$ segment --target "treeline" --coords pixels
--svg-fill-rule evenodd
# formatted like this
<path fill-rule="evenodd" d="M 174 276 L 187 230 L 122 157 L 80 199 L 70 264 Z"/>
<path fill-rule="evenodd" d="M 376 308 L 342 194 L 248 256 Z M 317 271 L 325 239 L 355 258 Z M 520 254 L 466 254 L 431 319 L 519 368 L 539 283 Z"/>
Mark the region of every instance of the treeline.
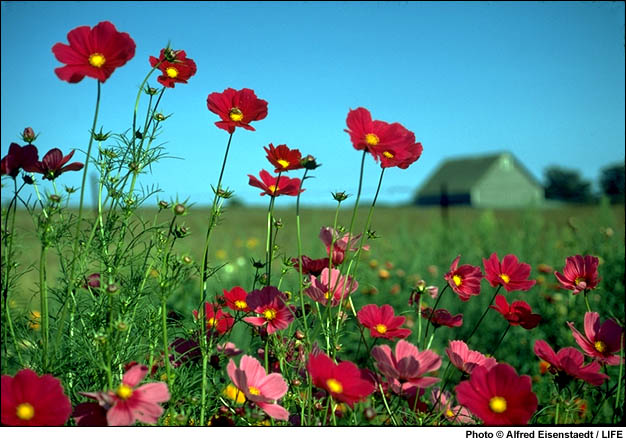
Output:
<path fill-rule="evenodd" d="M 623 161 L 622 163 L 608 166 L 601 170 L 599 180 L 599 190 L 593 190 L 591 181 L 583 179 L 578 170 L 567 169 L 556 166 L 550 167 L 545 171 L 545 193 L 546 199 L 577 203 L 588 203 L 595 202 L 605 196 L 613 203 L 624 203 L 625 199 L 625 165 Z"/>

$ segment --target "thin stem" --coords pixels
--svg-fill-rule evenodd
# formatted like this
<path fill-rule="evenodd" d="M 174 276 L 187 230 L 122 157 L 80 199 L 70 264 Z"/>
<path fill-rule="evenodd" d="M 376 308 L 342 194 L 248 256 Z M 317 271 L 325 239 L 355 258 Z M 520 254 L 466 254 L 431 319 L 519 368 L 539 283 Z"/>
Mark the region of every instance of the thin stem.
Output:
<path fill-rule="evenodd" d="M 167 307 L 166 296 L 162 293 L 161 315 L 162 335 L 163 342 L 164 362 L 166 369 L 167 381 L 170 392 L 172 389 L 172 380 L 170 363 L 169 356 L 168 336 L 167 329 Z"/>
<path fill-rule="evenodd" d="M 592 311 L 589 303 L 588 296 L 588 290 L 585 290 L 584 293 L 584 299 L 587 309 L 588 312 L 590 312 Z"/>
<path fill-rule="evenodd" d="M 393 422 L 394 426 L 397 426 L 398 424 L 394 417 L 394 416 L 390 409 L 385 396 L 384 391 L 382 387 L 382 384 L 379 384 L 379 387 L 384 404 L 386 410 L 389 415 L 392 422 Z"/>
<path fill-rule="evenodd" d="M 502 286 L 503 285 L 499 285 L 485 310 L 469 335 L 465 340 L 466 343 L 469 343 L 470 338 L 472 337 L 484 318 L 486 314 L 489 310 L 491 305 Z"/>
<path fill-rule="evenodd" d="M 511 327 L 511 325 L 509 322 L 508 325 L 504 332 L 501 336 L 494 348 L 491 352 L 491 356 L 495 358 L 495 355 L 497 350 L 505 337 L 507 333 Z"/>
<path fill-rule="evenodd" d="M 43 365 L 43 371 L 46 372 L 48 368 L 47 364 L 48 360 L 49 327 L 48 312 L 48 295 L 47 291 L 46 268 L 47 245 L 43 244 L 41 248 L 40 257 L 39 273 L 40 295 L 41 322 L 42 332 Z"/>
<path fill-rule="evenodd" d="M 270 286 L 272 261 L 273 255 L 272 232 L 273 210 L 276 196 L 272 195 L 270 201 L 268 209 L 267 218 L 267 225 L 266 248 L 266 286 Z M 278 174 L 279 178 L 280 178 L 280 173 Z"/>
<path fill-rule="evenodd" d="M 615 420 L 616 413 L 619 408 L 619 401 L 621 393 L 623 375 L 624 373 L 624 333 L 622 333 L 620 340 L 620 365 L 617 386 L 617 390 L 614 409 L 613 410 L 613 420 Z"/>
<path fill-rule="evenodd" d="M 362 185 L 364 170 L 364 164 L 367 151 L 365 149 L 363 152 L 360 169 L 358 189 L 354 206 L 351 218 L 350 225 L 348 231 L 351 235 L 354 224 L 359 203 L 362 190 Z"/>
<path fill-rule="evenodd" d="M 449 285 L 447 283 L 442 290 L 435 303 L 434 307 L 432 308 L 430 316 L 428 318 L 423 340 L 424 344 L 426 343 L 426 339 L 428 334 L 429 326 L 431 322 L 431 320 L 440 301 Z M 421 315 L 421 310 L 417 313 Z"/>
<path fill-rule="evenodd" d="M 309 336 L 306 310 L 304 300 L 303 281 L 302 242 L 301 237 L 300 214 L 300 197 L 303 184 L 308 172 L 306 168 L 300 184 L 296 201 L 296 223 L 297 237 L 298 259 L 299 290 L 302 318 L 304 326 L 305 338 L 307 349 L 309 345 Z"/>

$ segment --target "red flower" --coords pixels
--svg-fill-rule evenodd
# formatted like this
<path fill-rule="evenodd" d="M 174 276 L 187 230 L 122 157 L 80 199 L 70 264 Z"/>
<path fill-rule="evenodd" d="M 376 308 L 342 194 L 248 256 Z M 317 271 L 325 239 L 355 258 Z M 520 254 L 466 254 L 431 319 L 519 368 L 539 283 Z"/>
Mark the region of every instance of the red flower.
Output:
<path fill-rule="evenodd" d="M 302 255 L 302 273 L 308 275 L 319 276 L 324 268 L 328 268 L 328 258 L 323 258 L 314 260 L 306 256 Z M 299 263 L 297 258 L 292 258 L 291 261 L 295 269 L 299 272 Z"/>
<path fill-rule="evenodd" d="M 252 175 L 249 174 L 249 185 L 265 190 L 259 194 L 262 195 L 269 195 L 275 197 L 282 195 L 296 196 L 305 189 L 300 189 L 300 179 L 296 178 L 289 178 L 286 176 L 280 176 L 280 178 L 271 176 L 266 170 L 262 170 L 259 175 L 262 180 L 262 182 Z"/>
<path fill-rule="evenodd" d="M 267 158 L 271 164 L 275 166 L 275 173 L 291 170 L 294 170 L 302 168 L 301 162 L 302 156 L 298 149 L 290 149 L 287 145 L 283 144 L 279 145 L 276 148 L 271 142 L 268 147 L 263 147 L 267 154 Z"/>
<path fill-rule="evenodd" d="M 64 156 L 59 148 L 54 148 L 45 154 L 41 161 L 38 161 L 28 166 L 24 171 L 39 173 L 43 174 L 43 179 L 54 180 L 64 172 L 69 171 L 77 171 L 83 168 L 84 164 L 79 162 L 75 162 L 65 165 L 72 157 L 75 151 L 74 149 L 68 155 Z"/>
<path fill-rule="evenodd" d="M 176 83 L 187 83 L 188 79 L 195 74 L 197 70 L 195 62 L 191 58 L 187 58 L 184 50 L 161 49 L 159 58 L 150 56 L 149 60 L 152 68 L 159 64 L 158 68 L 163 74 L 157 78 L 159 83 L 166 87 L 174 88 Z"/>
<path fill-rule="evenodd" d="M 326 390 L 335 399 L 345 403 L 351 407 L 357 402 L 362 401 L 375 390 L 375 385 L 371 379 L 371 375 L 364 370 L 359 369 L 356 365 L 348 361 L 344 361 L 337 364 L 324 353 L 310 354 L 307 369 L 311 376 L 314 385 L 319 388 Z"/>
<path fill-rule="evenodd" d="M 347 233 L 342 236 L 331 227 L 323 227 L 320 231 L 319 237 L 325 245 L 327 254 L 329 254 L 332 244 L 332 260 L 333 264 L 338 265 L 342 263 L 345 258 L 346 251 L 356 252 L 358 249 L 358 244 L 362 235 L 360 234 L 353 236 L 349 233 Z M 370 249 L 369 245 L 365 245 L 361 248 L 366 251 Z"/>
<path fill-rule="evenodd" d="M 337 306 L 344 299 L 357 290 L 358 284 L 351 276 L 341 276 L 340 271 L 334 268 L 330 271 L 330 275 L 327 267 L 321 271 L 321 277 L 311 276 L 310 285 L 305 291 L 308 296 L 315 301 L 325 305 L 330 301 L 333 307 Z"/>
<path fill-rule="evenodd" d="M 231 329 L 234 324 L 234 320 L 230 314 L 223 312 L 219 306 L 205 301 L 205 315 L 207 334 L 215 330 L 221 336 Z M 193 314 L 196 319 L 198 319 L 198 311 L 193 309 Z"/>
<path fill-rule="evenodd" d="M 246 302 L 247 294 L 245 290 L 239 286 L 235 286 L 229 291 L 223 289 L 224 298 L 228 307 L 234 311 L 238 311 L 247 312 L 252 311 Z"/>
<path fill-rule="evenodd" d="M 528 375 L 519 376 L 513 367 L 507 364 L 497 364 L 490 369 L 480 366 L 473 370 L 469 380 L 461 382 L 455 389 L 458 402 L 479 418 L 487 425 L 523 425 L 527 424 L 537 408 L 538 402 L 536 395 L 531 390 L 531 379 Z"/>
<path fill-rule="evenodd" d="M 248 294 L 246 301 L 249 307 L 256 313 L 262 315 L 259 317 L 250 317 L 244 318 L 244 321 L 255 326 L 262 326 L 267 324 L 267 333 L 271 334 L 279 330 L 287 328 L 294 319 L 292 312 L 289 307 L 284 304 L 284 294 L 272 285 L 261 289 L 253 291 Z"/>
<path fill-rule="evenodd" d="M 399 338 L 405 338 L 412 333 L 410 329 L 400 329 L 400 326 L 405 322 L 406 318 L 402 316 L 395 316 L 393 308 L 387 304 L 380 307 L 374 304 L 370 304 L 363 307 L 357 314 L 358 321 L 363 325 L 369 329 L 372 337 L 376 337 L 388 339 Z"/>
<path fill-rule="evenodd" d="M 519 325 L 526 329 L 532 329 L 538 325 L 541 319 L 541 315 L 532 313 L 531 307 L 525 301 L 514 301 L 510 306 L 504 296 L 498 294 L 495 299 L 495 305 L 488 306 L 497 311 L 508 321 L 510 325 L 515 326 Z"/>
<path fill-rule="evenodd" d="M 596 312 L 586 312 L 584 318 L 584 323 L 585 337 L 574 327 L 573 322 L 566 322 L 572 331 L 575 340 L 587 355 L 594 358 L 601 363 L 605 363 L 609 365 L 619 365 L 621 361 L 619 355 L 615 354 L 620 352 L 620 342 L 623 331 L 622 327 L 612 320 L 610 318 L 600 325 L 600 315 Z"/>
<path fill-rule="evenodd" d="M 72 411 L 70 400 L 65 394 L 61 382 L 50 374 L 45 374 L 40 377 L 30 369 L 22 369 L 13 377 L 6 375 L 1 375 L 1 419 L 2 425 L 13 426 L 63 426 L 68 419 Z"/>
<path fill-rule="evenodd" d="M 69 45 L 58 43 L 53 46 L 52 50 L 57 60 L 67 65 L 56 69 L 55 72 L 60 79 L 72 83 L 76 83 L 80 81 L 86 76 L 105 82 L 116 68 L 123 66 L 134 56 L 136 45 L 128 33 L 119 33 L 111 22 L 104 21 L 92 28 L 85 26 L 78 27 L 69 32 L 67 36 Z"/>
<path fill-rule="evenodd" d="M 438 309 L 433 312 L 432 308 L 428 307 L 422 307 L 422 317 L 427 319 L 436 327 L 440 326 L 453 327 L 458 327 L 462 326 L 463 322 L 463 314 L 458 314 L 453 316 L 450 312 L 445 309 Z"/>
<path fill-rule="evenodd" d="M 596 361 L 584 366 L 584 355 L 572 347 L 564 348 L 560 349 L 557 354 L 544 340 L 537 340 L 534 347 L 534 351 L 537 356 L 550 364 L 548 370 L 552 373 L 558 375 L 563 373 L 567 376 L 580 379 L 592 385 L 597 386 L 601 385 L 609 376 L 598 372 L 601 368 L 600 364 Z"/>
<path fill-rule="evenodd" d="M 485 277 L 493 287 L 501 285 L 509 292 L 518 290 L 527 291 L 536 284 L 536 280 L 527 280 L 531 270 L 530 265 L 523 263 L 519 263 L 517 257 L 512 254 L 506 255 L 503 259 L 501 264 L 498 258 L 497 253 L 493 253 L 488 260 L 483 258 L 483 263 L 485 271 Z"/>
<path fill-rule="evenodd" d="M 267 115 L 267 102 L 257 98 L 253 90 L 245 88 L 239 91 L 229 88 L 220 93 L 212 93 L 208 96 L 207 101 L 208 109 L 222 118 L 222 121 L 216 122 L 216 126 L 227 131 L 232 134 L 237 126 L 249 130 L 256 130 L 248 124 L 253 121 L 258 121 L 264 119 Z"/>
<path fill-rule="evenodd" d="M 596 257 L 587 255 L 585 256 L 578 255 L 566 257 L 566 264 L 563 270 L 563 274 L 555 271 L 554 273 L 560 284 L 563 289 L 572 290 L 574 295 L 580 292 L 593 289 L 598 285 L 599 281 L 597 268 L 600 260 Z"/>
<path fill-rule="evenodd" d="M 458 340 L 451 341 L 446 351 L 451 363 L 461 371 L 470 374 L 478 366 L 483 366 L 487 368 L 493 367 L 497 362 L 493 357 L 487 357 L 478 351 L 470 350 L 465 342 Z"/>
<path fill-rule="evenodd" d="M 449 272 L 445 274 L 444 278 L 455 293 L 457 293 L 462 301 L 468 301 L 472 295 L 478 295 L 480 292 L 480 283 L 483 276 L 479 267 L 466 264 L 459 267 L 458 266 L 460 255 L 452 263 Z"/>
<path fill-rule="evenodd" d="M 33 168 L 38 161 L 38 153 L 37 148 L 33 145 L 29 144 L 22 147 L 15 143 L 11 143 L 8 154 L 0 161 L 0 175 L 8 175 L 15 179 L 18 174 L 20 169 L 25 169 Z"/>

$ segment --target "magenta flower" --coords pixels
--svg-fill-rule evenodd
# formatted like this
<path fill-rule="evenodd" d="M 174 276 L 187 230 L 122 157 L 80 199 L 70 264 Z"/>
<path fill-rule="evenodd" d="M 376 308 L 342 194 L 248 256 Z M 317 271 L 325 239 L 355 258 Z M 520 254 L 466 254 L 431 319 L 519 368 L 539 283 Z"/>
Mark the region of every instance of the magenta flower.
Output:
<path fill-rule="evenodd" d="M 464 341 L 456 340 L 450 342 L 446 351 L 451 363 L 461 371 L 469 374 L 478 366 L 483 366 L 489 369 L 498 362 L 492 357 L 487 357 L 478 351 L 470 350 Z"/>
<path fill-rule="evenodd" d="M 316 259 L 312 259 L 307 256 L 303 255 L 301 256 L 302 262 L 302 273 L 308 275 L 319 276 L 324 268 L 327 268 L 329 263 L 327 258 Z M 298 271 L 300 271 L 298 258 L 292 258 L 291 261 L 294 267 Z"/>
<path fill-rule="evenodd" d="M 501 285 L 509 292 L 518 290 L 527 291 L 536 284 L 536 280 L 528 280 L 531 269 L 530 265 L 526 263 L 520 263 L 515 255 L 511 254 L 506 255 L 501 262 L 498 258 L 497 253 L 493 253 L 489 259 L 483 259 L 483 263 L 485 271 L 485 277 L 493 287 Z"/>
<path fill-rule="evenodd" d="M 572 294 L 578 294 L 579 292 L 593 289 L 598 285 L 599 281 L 597 268 L 599 263 L 598 257 L 586 255 L 586 256 L 577 255 L 566 258 L 566 264 L 563 270 L 563 274 L 556 271 L 554 273 L 563 289 L 572 290 Z"/>
<path fill-rule="evenodd" d="M 412 333 L 410 329 L 401 329 L 400 327 L 407 319 L 403 316 L 395 316 L 393 308 L 387 304 L 380 307 L 374 304 L 369 304 L 360 309 L 357 314 L 358 322 L 370 330 L 370 336 L 375 337 L 388 339 L 399 338 L 405 338 Z"/>
<path fill-rule="evenodd" d="M 257 359 L 250 356 L 243 355 L 238 368 L 231 358 L 227 367 L 227 371 L 230 378 L 238 389 L 242 392 L 248 400 L 252 401 L 266 413 L 271 417 L 280 420 L 286 421 L 289 416 L 288 410 L 274 403 L 286 394 L 288 387 L 282 376 L 278 373 L 274 373 L 267 375 L 265 370 Z"/>
<path fill-rule="evenodd" d="M 452 263 L 449 272 L 445 274 L 444 278 L 455 293 L 457 293 L 462 301 L 468 301 L 471 296 L 480 294 L 480 283 L 483 276 L 479 267 L 467 264 L 457 267 L 461 256 L 459 255 Z"/>
<path fill-rule="evenodd" d="M 595 358 L 598 362 L 610 365 L 619 365 L 621 361 L 619 355 L 615 354 L 620 352 L 620 342 L 623 330 L 617 323 L 609 319 L 600 324 L 600 318 L 598 312 L 586 312 L 584 318 L 584 325 L 585 335 L 583 336 L 574 326 L 573 322 L 566 322 L 572 331 L 574 339 L 588 356 Z"/>
<path fill-rule="evenodd" d="M 38 161 L 38 153 L 37 148 L 33 145 L 29 144 L 22 147 L 16 143 L 11 143 L 10 145 L 8 154 L 0 161 L 0 175 L 8 175 L 15 179 L 18 174 L 20 169 L 27 171 L 35 166 Z"/>
<path fill-rule="evenodd" d="M 537 326 L 541 320 L 541 315 L 532 313 L 531 307 L 525 302 L 521 301 L 515 301 L 509 305 L 506 299 L 503 295 L 498 294 L 495 299 L 495 305 L 488 306 L 489 308 L 496 310 L 513 326 L 520 326 L 526 329 L 531 329 Z"/>
<path fill-rule="evenodd" d="M 279 330 L 287 328 L 294 319 L 294 316 L 291 310 L 284 302 L 285 297 L 283 293 L 273 286 L 269 286 L 251 292 L 247 295 L 246 302 L 251 310 L 260 315 L 256 317 L 245 317 L 244 321 L 255 326 L 262 326 L 267 324 L 267 333 L 271 334 Z"/>
<path fill-rule="evenodd" d="M 357 290 L 359 284 L 350 277 L 341 276 L 340 271 L 336 269 L 332 269 L 330 273 L 330 281 L 328 268 L 324 268 L 321 273 L 320 277 L 311 276 L 311 286 L 304 291 L 310 298 L 326 306 L 329 299 L 331 300 L 331 306 L 335 307 L 344 299 Z"/>
<path fill-rule="evenodd" d="M 346 251 L 356 252 L 358 249 L 358 243 L 361 237 L 361 233 L 353 237 L 349 232 L 341 236 L 338 232 L 334 231 L 332 227 L 322 227 L 319 236 L 326 248 L 327 255 L 330 254 L 331 243 L 333 248 L 332 257 L 332 261 L 334 265 L 338 265 L 342 263 L 345 257 Z M 370 247 L 368 245 L 364 245 L 362 249 L 367 251 Z M 334 245 L 332 242 L 334 236 Z"/>
<path fill-rule="evenodd" d="M 376 361 L 378 370 L 385 375 L 390 383 L 390 387 L 395 393 L 399 394 L 403 393 L 409 395 L 417 388 L 426 388 L 439 381 L 439 378 L 426 376 L 424 375 L 429 372 L 436 371 L 441 365 L 441 359 L 436 353 L 430 350 L 419 352 L 418 348 L 405 340 L 399 340 L 396 345 L 395 354 L 393 353 L 388 345 L 375 346 L 370 353 Z"/>
<path fill-rule="evenodd" d="M 428 307 L 422 307 L 421 313 L 423 318 L 425 318 L 431 322 L 435 328 L 440 326 L 453 327 L 458 327 L 462 326 L 463 322 L 463 314 L 452 315 L 448 310 L 444 309 L 438 309 L 433 312 L 432 308 Z"/>
<path fill-rule="evenodd" d="M 63 173 L 67 171 L 77 171 L 83 168 L 84 164 L 79 162 L 75 162 L 65 165 L 72 157 L 75 151 L 73 149 L 68 155 L 64 156 L 59 148 L 54 148 L 45 154 L 41 161 L 34 163 L 29 166 L 24 168 L 25 171 L 39 173 L 43 174 L 43 179 L 54 180 Z"/>
<path fill-rule="evenodd" d="M 564 374 L 567 376 L 579 379 L 597 387 L 610 377 L 604 374 L 598 372 L 601 368 L 599 363 L 594 361 L 587 365 L 583 366 L 584 362 L 584 355 L 573 347 L 562 348 L 556 353 L 544 340 L 536 340 L 534 348 L 535 354 L 541 359 L 546 361 L 550 365 L 547 370 L 556 375 Z"/>

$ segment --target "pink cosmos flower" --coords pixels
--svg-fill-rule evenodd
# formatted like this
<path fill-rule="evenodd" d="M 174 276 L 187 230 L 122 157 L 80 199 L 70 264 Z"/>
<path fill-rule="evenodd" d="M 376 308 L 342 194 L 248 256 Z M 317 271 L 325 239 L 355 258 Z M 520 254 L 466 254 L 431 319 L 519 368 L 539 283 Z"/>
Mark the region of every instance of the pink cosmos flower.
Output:
<path fill-rule="evenodd" d="M 301 256 L 302 262 L 302 273 L 308 275 L 319 276 L 324 268 L 327 268 L 329 263 L 327 258 L 316 259 L 312 259 L 307 256 L 303 255 Z M 294 267 L 298 271 L 300 271 L 298 258 L 292 258 L 291 261 Z"/>
<path fill-rule="evenodd" d="M 230 342 L 226 342 L 225 344 L 217 344 L 217 351 L 222 353 L 226 356 L 229 357 L 233 357 L 238 355 L 242 353 L 243 351 L 237 347 L 234 343 Z"/>
<path fill-rule="evenodd" d="M 497 362 L 494 358 L 488 357 L 477 351 L 469 349 L 465 341 L 455 340 L 450 342 L 446 351 L 451 363 L 461 371 L 470 374 L 478 366 L 483 366 L 487 368 L 493 367 Z"/>
<path fill-rule="evenodd" d="M 144 423 L 155 424 L 164 411 L 159 403 L 168 401 L 170 397 L 167 384 L 163 382 L 155 382 L 136 387 L 148 373 L 148 366 L 138 364 L 131 367 L 123 376 L 122 383 L 115 391 L 103 392 L 80 393 L 83 395 L 96 400 L 107 412 L 107 421 L 109 426 L 129 426 L 137 420 Z"/>
<path fill-rule="evenodd" d="M 457 267 L 461 256 L 459 255 L 452 263 L 449 272 L 445 274 L 444 278 L 455 293 L 457 293 L 462 301 L 468 301 L 471 296 L 480 294 L 480 283 L 483 276 L 479 267 L 467 264 Z"/>
<path fill-rule="evenodd" d="M 506 255 L 500 263 L 497 253 L 493 253 L 489 259 L 483 259 L 483 263 L 485 271 L 485 277 L 493 287 L 501 285 L 509 292 L 518 290 L 527 291 L 536 284 L 536 280 L 528 280 L 531 269 L 530 265 L 524 263 L 520 263 L 515 255 L 511 254 Z"/>
<path fill-rule="evenodd" d="M 342 263 L 345 257 L 346 251 L 356 252 L 358 249 L 358 243 L 361 237 L 361 233 L 353 237 L 350 233 L 347 233 L 342 236 L 336 231 L 334 231 L 332 227 L 322 227 L 319 236 L 326 248 L 327 256 L 330 252 L 331 244 L 333 249 L 332 256 L 332 261 L 334 265 L 338 265 Z M 366 251 L 369 250 L 369 245 L 365 245 L 361 248 Z M 334 236 L 334 245 L 332 242 Z"/>
<path fill-rule="evenodd" d="M 462 326 L 463 322 L 463 314 L 458 314 L 453 316 L 450 312 L 445 309 L 438 309 L 433 312 L 432 308 L 428 307 L 422 307 L 421 313 L 423 318 L 425 318 L 431 322 L 435 327 L 443 326 L 450 327 L 458 327 Z"/>
<path fill-rule="evenodd" d="M 285 297 L 283 293 L 273 286 L 269 286 L 261 289 L 253 291 L 248 294 L 246 301 L 250 309 L 261 316 L 255 317 L 245 317 L 244 321 L 255 326 L 262 326 L 267 324 L 267 333 L 271 334 L 279 330 L 287 328 L 294 319 L 294 316 L 291 310 L 284 302 Z"/>
<path fill-rule="evenodd" d="M 577 255 L 566 258 L 566 264 L 563 270 L 563 274 L 556 271 L 554 273 L 562 288 L 569 290 L 575 295 L 582 291 L 592 290 L 598 285 L 599 281 L 597 268 L 599 263 L 598 257 L 586 255 L 586 256 Z"/>
<path fill-rule="evenodd" d="M 609 319 L 600 324 L 600 315 L 596 312 L 586 312 L 584 318 L 584 325 L 585 335 L 583 336 L 574 326 L 573 322 L 566 322 L 572 331 L 574 339 L 588 356 L 595 358 L 598 362 L 610 365 L 619 365 L 621 361 L 619 355 L 616 354 L 620 352 L 620 342 L 623 331 L 622 327 L 611 319 Z"/>
<path fill-rule="evenodd" d="M 436 371 L 441 365 L 441 359 L 436 353 L 430 350 L 419 352 L 418 348 L 405 340 L 399 340 L 396 345 L 395 354 L 393 353 L 388 345 L 375 346 L 370 353 L 376 361 L 378 370 L 385 375 L 390 383 L 391 389 L 398 394 L 405 394 L 410 395 L 412 390 L 418 388 L 426 388 L 439 381 L 440 378 L 424 376 L 428 372 Z"/>
<path fill-rule="evenodd" d="M 300 188 L 301 186 L 301 181 L 297 178 L 288 178 L 287 176 L 273 177 L 270 173 L 263 169 L 259 175 L 261 179 L 261 182 L 254 176 L 249 174 L 249 185 L 265 190 L 259 194 L 262 196 L 268 195 L 275 197 L 282 195 L 296 196 L 305 190 Z"/>
<path fill-rule="evenodd" d="M 234 320 L 232 316 L 226 312 L 223 311 L 218 305 L 207 302 L 205 302 L 205 312 L 206 328 L 207 334 L 215 332 L 220 335 L 222 335 L 229 331 L 234 326 Z M 193 314 L 196 319 L 198 319 L 198 311 L 193 309 Z"/>
<path fill-rule="evenodd" d="M 562 348 L 556 353 L 544 340 L 537 340 L 534 347 L 534 351 L 537 356 L 549 363 L 548 371 L 556 375 L 564 374 L 567 376 L 579 379 L 597 387 L 610 377 L 598 372 L 601 368 L 600 364 L 596 361 L 584 366 L 584 355 L 573 347 Z"/>
<path fill-rule="evenodd" d="M 488 307 L 495 310 L 496 310 L 513 326 L 520 326 L 526 329 L 531 329 L 537 326 L 541 319 L 541 315 L 532 313 L 531 307 L 525 302 L 521 301 L 514 301 L 510 306 L 503 295 L 498 294 L 495 299 L 495 304 Z"/>
<path fill-rule="evenodd" d="M 466 407 L 458 405 L 456 406 L 452 406 L 452 401 L 450 393 L 445 391 L 443 392 L 438 388 L 433 388 L 431 392 L 431 399 L 435 406 L 435 410 L 443 414 L 446 419 L 454 423 L 465 424 L 473 424 L 474 420 L 471 414 Z"/>
<path fill-rule="evenodd" d="M 364 306 L 357 314 L 358 321 L 363 325 L 369 329 L 372 337 L 376 337 L 388 339 L 399 338 L 405 338 L 412 333 L 410 329 L 401 329 L 400 327 L 407 319 L 403 316 L 395 316 L 393 308 L 387 304 L 380 307 L 374 304 L 370 304 Z"/>
<path fill-rule="evenodd" d="M 329 299 L 331 300 L 331 306 L 335 307 L 344 299 L 356 291 L 358 287 L 358 283 L 350 277 L 341 276 L 340 271 L 336 269 L 332 269 L 330 273 L 330 281 L 328 268 L 324 268 L 321 273 L 320 277 L 311 276 L 311 286 L 304 291 L 310 298 L 326 306 Z"/>
<path fill-rule="evenodd" d="M 232 358 L 229 362 L 227 369 L 228 375 L 238 389 L 243 392 L 246 398 L 253 402 L 265 412 L 269 416 L 276 419 L 286 421 L 289 416 L 288 410 L 274 403 L 286 394 L 288 387 L 282 376 L 278 373 L 274 373 L 267 375 L 265 370 L 257 359 L 247 355 L 243 355 L 241 359 L 238 368 Z"/>

